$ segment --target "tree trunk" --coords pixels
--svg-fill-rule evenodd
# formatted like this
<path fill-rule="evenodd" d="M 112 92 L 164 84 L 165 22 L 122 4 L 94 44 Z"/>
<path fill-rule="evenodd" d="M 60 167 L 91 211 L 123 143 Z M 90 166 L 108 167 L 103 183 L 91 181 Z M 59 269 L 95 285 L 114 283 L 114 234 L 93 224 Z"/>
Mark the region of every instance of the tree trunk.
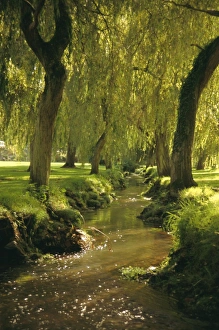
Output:
<path fill-rule="evenodd" d="M 106 169 L 112 169 L 113 165 L 112 164 L 112 160 L 110 156 L 105 156 L 105 163 Z"/>
<path fill-rule="evenodd" d="M 199 150 L 198 159 L 196 167 L 196 170 L 204 170 L 205 166 L 205 162 L 208 156 L 207 150 L 200 148 Z"/>
<path fill-rule="evenodd" d="M 192 172 L 192 164 L 191 160 L 192 156 L 192 151 L 194 136 L 196 115 L 199 99 L 201 94 L 219 63 L 219 37 L 217 37 L 200 52 L 194 63 L 193 67 L 182 86 L 180 96 L 178 114 L 178 120 L 174 138 L 173 149 L 171 163 L 171 189 L 176 190 L 186 188 L 197 185 L 193 179 Z"/>
<path fill-rule="evenodd" d="M 58 8 L 54 9 L 55 31 L 50 41 L 45 42 L 41 37 L 38 30 L 39 15 L 45 3 L 45 0 L 38 0 L 38 6 L 35 10 L 28 1 L 23 0 L 21 14 L 21 28 L 24 34 L 26 40 L 29 46 L 38 58 L 45 70 L 45 86 L 39 102 L 38 117 L 35 128 L 31 151 L 32 151 L 30 169 L 30 180 L 38 185 L 48 185 L 49 181 L 52 146 L 55 122 L 60 104 L 62 99 L 63 89 L 65 84 L 66 76 L 65 69 L 61 61 L 64 51 L 70 42 L 71 19 L 68 13 L 66 1 L 62 0 L 57 1 Z"/>
<path fill-rule="evenodd" d="M 149 145 L 145 151 L 145 162 L 146 167 L 154 166 L 155 164 L 155 149 L 154 145 L 150 144 L 152 145 Z"/>
<path fill-rule="evenodd" d="M 156 138 L 156 158 L 157 170 L 158 174 L 160 177 L 165 176 L 170 176 L 170 162 L 169 147 L 166 142 L 166 137 L 165 133 L 156 132 L 155 134 Z"/>
<path fill-rule="evenodd" d="M 99 172 L 99 164 L 100 160 L 101 152 L 102 151 L 106 141 L 106 132 L 104 132 L 99 139 L 96 144 L 95 147 L 91 164 L 91 170 L 90 174 L 98 174 Z"/>
<path fill-rule="evenodd" d="M 76 152 L 76 148 L 69 140 L 68 147 L 66 161 L 66 162 L 63 166 L 63 168 L 73 168 L 77 167 L 75 165 Z"/>
<path fill-rule="evenodd" d="M 32 162 L 30 168 L 30 181 L 39 185 L 48 185 L 49 181 L 50 169 L 52 146 L 54 131 L 55 122 L 60 103 L 61 103 L 62 95 L 66 77 L 64 68 L 61 63 L 58 72 L 52 71 L 49 78 L 46 74 L 45 90 L 40 99 L 38 119 L 35 128 L 35 132 L 33 141 L 32 158 Z"/>

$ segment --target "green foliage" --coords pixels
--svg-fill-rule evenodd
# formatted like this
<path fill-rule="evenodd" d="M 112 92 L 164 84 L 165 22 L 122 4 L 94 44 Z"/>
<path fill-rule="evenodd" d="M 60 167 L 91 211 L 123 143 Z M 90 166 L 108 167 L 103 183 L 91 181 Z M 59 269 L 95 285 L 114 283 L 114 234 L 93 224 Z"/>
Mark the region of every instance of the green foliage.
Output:
<path fill-rule="evenodd" d="M 72 225 L 80 227 L 84 222 L 84 221 L 83 217 L 79 211 L 71 208 L 64 208 L 66 209 L 55 210 L 55 213 L 61 221 L 66 221 L 72 224 Z"/>
<path fill-rule="evenodd" d="M 145 176 L 145 177 L 149 178 L 153 178 L 158 176 L 157 172 L 157 168 L 155 167 L 148 167 L 147 169 L 146 167 Z"/>
<path fill-rule="evenodd" d="M 44 219 L 44 218 L 48 219 L 48 216 L 46 210 L 38 200 L 32 196 L 27 192 L 14 191 L 13 193 L 5 191 L 1 193 L 0 198 L 0 204 L 5 208 L 8 210 L 13 211 L 15 215 L 18 214 L 32 215 L 36 220 Z"/>
<path fill-rule="evenodd" d="M 189 188 L 191 189 L 184 190 L 181 194 L 181 199 L 180 208 L 176 212 L 169 215 L 167 222 L 168 226 L 173 233 L 176 242 L 176 246 L 179 248 L 201 243 L 204 239 L 211 240 L 212 237 L 216 237 L 215 232 L 219 231 L 219 209 L 216 202 L 209 199 L 212 195 L 211 189 Z"/>
<path fill-rule="evenodd" d="M 208 201 L 210 197 L 214 196 L 214 192 L 211 188 L 207 187 L 190 187 L 192 188 L 185 189 L 180 192 L 180 199 L 183 200 L 195 200 L 198 202 Z"/>
<path fill-rule="evenodd" d="M 113 170 L 106 170 L 103 172 L 101 172 L 101 176 L 107 180 L 107 182 L 110 182 L 113 188 L 116 189 L 124 188 L 125 186 L 125 181 L 124 176 L 122 172 L 116 169 L 111 169 Z"/>
<path fill-rule="evenodd" d="M 28 190 L 33 197 L 37 199 L 42 203 L 46 203 L 48 199 L 49 193 L 49 187 L 47 186 L 41 185 L 43 186 L 38 186 L 35 184 L 30 184 L 28 188 Z"/>
<path fill-rule="evenodd" d="M 127 159 L 128 160 L 124 160 L 122 163 L 122 166 L 123 172 L 127 172 L 134 173 L 136 169 L 138 166 L 133 160 Z"/>
<path fill-rule="evenodd" d="M 146 270 L 145 269 L 140 267 L 135 267 L 129 266 L 127 267 L 123 267 L 120 269 L 120 273 L 121 271 L 123 277 L 128 280 L 134 280 L 134 281 L 138 280 L 140 275 L 144 275 L 146 272 Z"/>
<path fill-rule="evenodd" d="M 218 270 L 219 258 L 219 209 L 218 205 L 219 199 L 219 194 L 212 195 L 210 189 L 191 188 L 182 191 L 179 209 L 169 215 L 168 220 L 168 227 L 172 232 L 174 239 L 174 247 L 172 252 L 163 265 L 161 270 L 160 277 L 164 279 L 162 283 L 170 288 L 172 293 L 176 294 L 180 299 L 182 307 L 190 313 L 197 315 L 202 318 L 218 320 L 218 316 L 217 312 L 219 305 L 218 292 L 219 294 L 218 285 L 219 274 Z M 168 276 L 168 281 L 166 275 Z"/>

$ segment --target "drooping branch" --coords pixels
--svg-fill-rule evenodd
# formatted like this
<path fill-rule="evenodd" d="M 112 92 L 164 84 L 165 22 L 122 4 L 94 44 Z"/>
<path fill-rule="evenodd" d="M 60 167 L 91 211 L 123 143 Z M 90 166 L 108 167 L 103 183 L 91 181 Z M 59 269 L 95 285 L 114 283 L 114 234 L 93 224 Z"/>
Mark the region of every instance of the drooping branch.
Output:
<path fill-rule="evenodd" d="M 96 0 L 92 0 L 92 1 L 96 8 L 96 11 L 91 11 L 97 14 L 99 14 L 104 17 L 107 16 L 111 16 L 108 14 L 103 13 L 100 9 L 100 6 L 94 1 Z"/>
<path fill-rule="evenodd" d="M 219 11 L 217 10 L 207 10 L 194 7 L 188 3 L 182 4 L 177 3 L 174 1 L 167 1 L 169 0 L 165 1 L 165 3 L 170 3 L 175 5 L 176 6 L 180 7 L 184 7 L 188 9 L 196 11 L 205 13 L 212 16 L 219 17 Z"/>
<path fill-rule="evenodd" d="M 154 78 L 158 80 L 162 81 L 163 77 L 163 75 L 160 77 L 154 74 L 149 68 L 149 64 L 148 62 L 145 68 L 143 68 L 135 66 L 134 65 L 133 70 L 137 71 L 141 71 L 147 73 Z"/>
<path fill-rule="evenodd" d="M 203 47 L 199 46 L 201 45 L 195 44 L 191 44 L 191 46 L 194 46 L 201 50 L 203 50 Z"/>

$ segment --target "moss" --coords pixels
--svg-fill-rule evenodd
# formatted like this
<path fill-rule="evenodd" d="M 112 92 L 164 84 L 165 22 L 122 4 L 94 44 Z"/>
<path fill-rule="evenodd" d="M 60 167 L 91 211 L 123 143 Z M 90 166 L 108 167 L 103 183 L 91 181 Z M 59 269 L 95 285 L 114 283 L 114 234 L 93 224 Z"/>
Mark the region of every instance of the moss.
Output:
<path fill-rule="evenodd" d="M 94 199 L 89 199 L 87 202 L 88 207 L 91 208 L 96 208 L 96 209 L 101 207 L 101 201 Z"/>

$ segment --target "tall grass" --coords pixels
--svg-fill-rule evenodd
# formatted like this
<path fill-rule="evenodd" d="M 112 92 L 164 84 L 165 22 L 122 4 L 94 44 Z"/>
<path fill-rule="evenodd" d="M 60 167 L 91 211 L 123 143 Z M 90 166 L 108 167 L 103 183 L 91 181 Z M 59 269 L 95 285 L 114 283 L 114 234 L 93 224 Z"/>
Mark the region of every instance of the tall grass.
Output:
<path fill-rule="evenodd" d="M 190 312 L 197 314 L 202 317 L 219 320 L 217 312 L 219 305 L 219 288 L 218 286 L 219 280 L 219 195 L 208 188 L 191 188 L 183 191 L 180 197 L 181 200 L 179 209 L 169 215 L 167 224 L 174 237 L 174 245 L 173 252 L 164 268 L 164 272 L 169 273 L 169 280 L 172 282 L 173 290 L 177 292 L 180 297 L 181 304 Z"/>

